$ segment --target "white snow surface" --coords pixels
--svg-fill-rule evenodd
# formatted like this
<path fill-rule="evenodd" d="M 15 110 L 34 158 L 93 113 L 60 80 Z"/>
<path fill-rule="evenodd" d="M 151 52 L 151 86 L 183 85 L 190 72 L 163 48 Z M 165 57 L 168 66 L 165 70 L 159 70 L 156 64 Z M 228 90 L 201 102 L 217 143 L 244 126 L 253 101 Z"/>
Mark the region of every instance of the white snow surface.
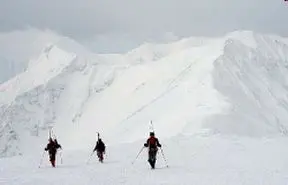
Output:
<path fill-rule="evenodd" d="M 37 59 L 34 59 L 23 73 L 0 85 L 0 155 L 0 184 L 94 184 L 201 184 L 245 184 L 249 185 L 264 184 L 287 184 L 288 161 L 287 157 L 288 111 L 288 44 L 287 39 L 272 35 L 265 35 L 247 31 L 237 31 L 220 38 L 188 38 L 165 44 L 147 43 L 127 53 L 103 55 L 92 53 L 67 37 L 59 42 L 48 42 Z M 168 168 L 160 151 L 158 154 L 157 169 L 150 171 L 147 161 L 147 154 L 144 150 L 133 165 L 131 163 L 143 145 L 151 129 L 149 120 L 152 120 L 156 134 L 162 144 Z M 51 126 L 63 148 L 57 156 L 57 168 L 52 169 L 48 163 L 46 153 L 41 168 L 37 168 L 47 141 L 47 131 Z M 108 148 L 104 164 L 98 164 L 94 154 L 89 164 L 86 163 L 95 144 L 96 132 L 100 132 L 102 137 Z"/>

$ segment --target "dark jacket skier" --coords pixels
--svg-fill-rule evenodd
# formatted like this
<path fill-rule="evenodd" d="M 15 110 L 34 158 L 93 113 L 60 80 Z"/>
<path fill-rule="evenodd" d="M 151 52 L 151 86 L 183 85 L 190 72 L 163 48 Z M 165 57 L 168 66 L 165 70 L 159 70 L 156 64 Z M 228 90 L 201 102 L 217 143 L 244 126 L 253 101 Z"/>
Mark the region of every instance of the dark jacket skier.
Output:
<path fill-rule="evenodd" d="M 45 150 L 46 151 L 48 151 L 50 160 L 52 166 L 55 167 L 55 163 L 56 157 L 57 149 L 60 148 L 62 149 L 61 145 L 57 143 L 59 142 L 55 139 L 54 142 L 52 138 L 51 139 L 50 137 L 49 142 L 46 147 Z"/>
<path fill-rule="evenodd" d="M 156 139 L 154 132 L 150 132 L 150 136 L 144 144 L 145 147 L 148 147 L 148 161 L 152 168 L 153 169 L 155 168 L 156 158 L 157 153 L 158 151 L 158 147 L 161 147 L 161 145 L 158 139 L 157 137 Z"/>
<path fill-rule="evenodd" d="M 103 154 L 105 153 L 105 149 L 106 147 L 104 143 L 101 138 L 99 138 L 93 151 L 93 152 L 97 151 L 97 155 L 99 159 L 100 162 L 103 162 L 104 157 Z"/>

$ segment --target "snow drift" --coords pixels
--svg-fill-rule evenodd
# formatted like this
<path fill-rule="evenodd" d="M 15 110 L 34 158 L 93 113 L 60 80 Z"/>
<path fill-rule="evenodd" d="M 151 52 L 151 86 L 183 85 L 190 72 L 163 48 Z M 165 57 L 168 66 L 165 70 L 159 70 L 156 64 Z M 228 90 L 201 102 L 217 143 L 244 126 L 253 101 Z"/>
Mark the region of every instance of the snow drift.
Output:
<path fill-rule="evenodd" d="M 168 138 L 179 134 L 194 135 L 202 134 L 209 135 L 213 134 L 255 136 L 280 135 L 287 134 L 287 99 L 286 95 L 287 85 L 287 61 L 288 53 L 286 40 L 277 36 L 263 35 L 245 31 L 231 33 L 222 38 L 189 38 L 167 44 L 146 44 L 125 54 L 120 55 L 98 55 L 87 51 L 75 42 L 66 41 L 61 44 L 52 44 L 45 47 L 37 60 L 24 72 L 0 86 L 1 105 L 0 150 L 1 156 L 8 156 L 25 153 L 33 146 L 39 151 L 46 141 L 48 128 L 53 126 L 56 133 L 64 147 L 73 149 L 84 147 L 83 143 L 94 143 L 96 131 L 101 132 L 109 144 L 113 144 L 121 142 L 133 142 L 143 138 L 149 127 L 151 119 L 159 137 Z"/>

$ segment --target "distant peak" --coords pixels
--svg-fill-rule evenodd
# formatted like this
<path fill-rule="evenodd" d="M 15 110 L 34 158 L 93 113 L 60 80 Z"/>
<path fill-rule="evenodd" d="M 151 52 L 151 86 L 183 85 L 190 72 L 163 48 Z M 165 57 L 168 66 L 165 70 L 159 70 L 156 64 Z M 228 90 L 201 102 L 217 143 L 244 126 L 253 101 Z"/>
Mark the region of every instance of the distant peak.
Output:
<path fill-rule="evenodd" d="M 250 36 L 254 34 L 255 34 L 255 32 L 250 30 L 235 30 L 237 31 L 233 31 L 227 34 L 229 36 L 234 36 L 245 35 Z"/>
<path fill-rule="evenodd" d="M 225 36 L 225 40 L 226 40 L 230 39 L 239 41 L 248 46 L 252 48 L 256 48 L 257 46 L 257 42 L 256 44 L 255 37 L 256 33 L 252 31 L 246 30 L 237 30 L 239 31 L 234 31 L 229 33 Z"/>
<path fill-rule="evenodd" d="M 42 53 L 48 54 L 52 49 L 55 45 L 51 43 L 48 44 L 43 48 Z"/>

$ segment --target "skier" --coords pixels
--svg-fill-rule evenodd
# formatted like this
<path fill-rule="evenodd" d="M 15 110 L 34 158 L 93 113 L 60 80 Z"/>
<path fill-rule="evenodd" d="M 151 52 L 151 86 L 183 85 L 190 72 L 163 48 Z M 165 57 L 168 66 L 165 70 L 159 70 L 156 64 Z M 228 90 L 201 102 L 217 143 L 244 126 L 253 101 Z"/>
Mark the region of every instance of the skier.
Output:
<path fill-rule="evenodd" d="M 155 167 L 156 160 L 156 156 L 158 151 L 158 147 L 161 147 L 161 143 L 160 145 L 158 138 L 155 137 L 155 133 L 154 132 L 150 132 L 150 137 L 148 138 L 146 143 L 144 143 L 144 147 L 148 147 L 148 161 L 151 166 L 152 169 L 156 168 Z"/>
<path fill-rule="evenodd" d="M 61 145 L 57 143 L 59 142 L 55 139 L 54 142 L 52 138 L 51 139 L 50 137 L 49 142 L 46 147 L 45 150 L 46 151 L 50 152 L 49 153 L 49 156 L 52 167 L 55 167 L 55 163 L 57 150 L 58 148 L 62 149 Z"/>
<path fill-rule="evenodd" d="M 105 154 L 105 148 L 106 148 L 104 143 L 101 138 L 98 138 L 98 140 L 94 149 L 93 152 L 97 151 L 97 155 L 99 159 L 100 162 L 103 163 L 104 156 L 102 155 Z"/>

